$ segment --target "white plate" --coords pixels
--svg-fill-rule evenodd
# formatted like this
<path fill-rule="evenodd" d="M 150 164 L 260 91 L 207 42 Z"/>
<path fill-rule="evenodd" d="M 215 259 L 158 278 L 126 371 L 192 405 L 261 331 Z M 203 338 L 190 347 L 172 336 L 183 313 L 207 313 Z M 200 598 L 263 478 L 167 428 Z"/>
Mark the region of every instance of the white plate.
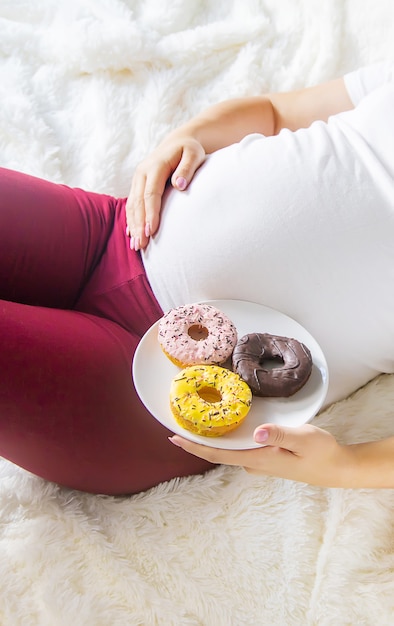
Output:
<path fill-rule="evenodd" d="M 171 431 L 188 439 L 208 446 L 225 449 L 247 449 L 261 447 L 253 441 L 254 428 L 263 423 L 274 423 L 287 426 L 298 426 L 308 422 L 317 414 L 325 399 L 328 387 L 328 369 L 324 355 L 319 345 L 306 329 L 289 317 L 273 309 L 250 302 L 234 300 L 208 301 L 227 315 L 236 326 L 239 338 L 245 334 L 256 332 L 280 335 L 294 338 L 304 343 L 311 351 L 313 363 L 311 376 L 302 389 L 289 398 L 262 398 L 254 396 L 249 414 L 241 426 L 228 434 L 214 438 L 197 435 L 182 428 L 174 419 L 169 404 L 169 393 L 171 381 L 180 370 L 163 353 L 157 339 L 157 321 L 145 334 L 138 345 L 133 362 L 133 375 L 135 387 L 142 402 L 154 417 Z"/>

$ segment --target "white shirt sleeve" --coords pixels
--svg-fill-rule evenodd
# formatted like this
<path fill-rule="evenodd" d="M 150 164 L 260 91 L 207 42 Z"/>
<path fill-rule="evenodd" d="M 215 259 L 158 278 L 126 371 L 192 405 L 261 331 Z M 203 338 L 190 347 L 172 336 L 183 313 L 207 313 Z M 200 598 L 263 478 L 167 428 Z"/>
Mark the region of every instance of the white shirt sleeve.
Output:
<path fill-rule="evenodd" d="M 394 83 L 394 63 L 387 61 L 363 67 L 355 71 L 349 73 L 344 76 L 345 85 L 350 98 L 355 106 L 367 95 L 376 89 L 388 83 Z"/>

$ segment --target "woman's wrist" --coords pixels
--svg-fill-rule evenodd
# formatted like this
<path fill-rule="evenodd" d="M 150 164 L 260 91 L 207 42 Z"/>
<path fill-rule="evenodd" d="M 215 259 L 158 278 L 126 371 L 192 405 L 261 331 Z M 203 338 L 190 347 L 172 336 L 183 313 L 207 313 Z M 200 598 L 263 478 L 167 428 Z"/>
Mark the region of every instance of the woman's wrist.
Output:
<path fill-rule="evenodd" d="M 203 111 L 188 122 L 170 133 L 169 138 L 189 137 L 199 142 L 208 154 L 232 144 L 238 142 L 247 135 L 253 133 L 260 133 L 268 136 L 274 134 L 274 116 L 271 101 L 266 97 L 250 97 L 252 98 L 235 99 L 214 105 Z"/>
<path fill-rule="evenodd" d="M 355 489 L 363 488 L 367 489 L 386 488 L 394 488 L 394 436 L 383 440 L 342 446 L 340 466 L 338 466 L 339 472 L 339 487 Z"/>

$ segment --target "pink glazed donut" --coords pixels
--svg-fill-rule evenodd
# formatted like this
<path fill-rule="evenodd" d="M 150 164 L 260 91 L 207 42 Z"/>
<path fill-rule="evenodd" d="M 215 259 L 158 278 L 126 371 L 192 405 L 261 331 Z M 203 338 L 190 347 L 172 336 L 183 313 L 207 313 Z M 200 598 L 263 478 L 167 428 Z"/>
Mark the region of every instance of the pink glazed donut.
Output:
<path fill-rule="evenodd" d="M 209 364 L 219 365 L 225 362 L 231 355 L 237 341 L 237 331 L 231 320 L 217 308 L 211 305 L 197 303 L 176 307 L 165 314 L 158 323 L 158 341 L 163 351 L 172 362 L 181 367 L 186 367 L 190 365 Z"/>

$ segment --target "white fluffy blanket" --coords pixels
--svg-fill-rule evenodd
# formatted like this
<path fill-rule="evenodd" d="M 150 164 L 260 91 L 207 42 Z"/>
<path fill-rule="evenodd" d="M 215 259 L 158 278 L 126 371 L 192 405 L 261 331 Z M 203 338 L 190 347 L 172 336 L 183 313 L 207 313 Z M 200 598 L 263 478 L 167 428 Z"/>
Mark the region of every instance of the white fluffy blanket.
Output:
<path fill-rule="evenodd" d="M 240 469 L 219 467 L 206 475 L 173 481 L 131 498 L 98 497 L 62 489 L 1 460 L 0 467 L 0 622 L 2 626 L 266 626 L 390 626 L 394 625 L 394 491 L 324 490 L 282 480 L 250 477 Z M 32 0 L 0 0 L 0 164 L 75 186 L 126 196 L 134 166 L 168 130 L 210 103 L 228 97 L 309 85 L 393 54 L 393 0 Z M 314 421 L 348 442 L 394 434 L 394 376 L 381 376 L 350 398 L 328 409 Z"/>

